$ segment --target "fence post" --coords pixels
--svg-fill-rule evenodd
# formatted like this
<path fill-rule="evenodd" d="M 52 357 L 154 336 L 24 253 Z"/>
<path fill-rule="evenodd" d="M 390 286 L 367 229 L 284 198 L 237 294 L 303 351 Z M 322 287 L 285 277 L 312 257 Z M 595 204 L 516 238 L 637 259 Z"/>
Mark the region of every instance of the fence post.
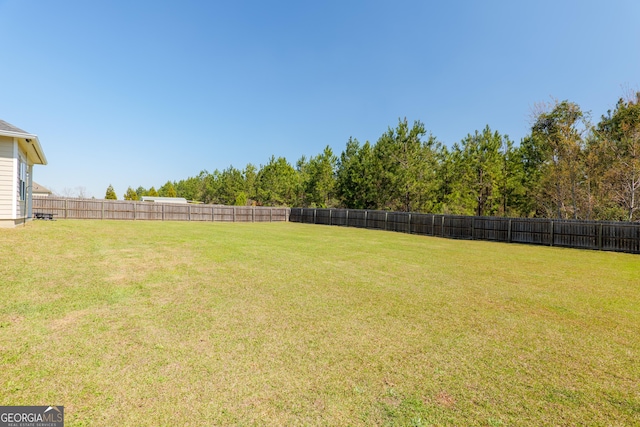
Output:
<path fill-rule="evenodd" d="M 101 206 L 101 219 L 104 219 L 104 204 L 105 200 L 103 198 Z"/>
<path fill-rule="evenodd" d="M 164 221 L 165 217 L 165 206 L 164 204 L 160 205 L 162 206 L 161 213 L 161 220 Z"/>
<path fill-rule="evenodd" d="M 68 216 L 68 199 L 65 199 L 64 202 L 64 209 L 65 211 L 64 216 L 65 220 Z"/>
<path fill-rule="evenodd" d="M 349 210 L 347 209 L 346 211 L 346 215 L 345 226 L 349 227 Z"/>
<path fill-rule="evenodd" d="M 602 250 L 603 244 L 602 246 L 602 241 L 603 225 L 604 224 L 600 223 L 598 229 L 598 240 L 597 242 L 599 251 L 600 250 Z"/>
<path fill-rule="evenodd" d="M 270 212 L 269 210 L 270 214 L 270 221 L 268 222 L 272 222 L 272 213 L 273 209 L 274 208 L 270 207 Z"/>
<path fill-rule="evenodd" d="M 435 235 L 435 215 L 432 215 L 432 235 Z"/>
<path fill-rule="evenodd" d="M 510 218 L 508 221 L 508 229 L 507 242 L 510 243 L 511 243 L 512 225 L 512 221 Z"/>
<path fill-rule="evenodd" d="M 329 209 L 329 224 L 331 227 L 332 223 L 332 209 Z"/>
<path fill-rule="evenodd" d="M 411 221 L 412 215 L 410 212 L 408 215 L 408 233 L 411 234 L 412 234 L 411 225 Z"/>
<path fill-rule="evenodd" d="M 252 222 L 255 222 L 255 207 L 252 207 Z"/>
<path fill-rule="evenodd" d="M 385 231 L 388 231 L 388 212 L 385 212 Z"/>
<path fill-rule="evenodd" d="M 313 223 L 316 224 L 317 224 L 317 210 L 318 209 L 314 208 L 313 217 Z"/>
<path fill-rule="evenodd" d="M 235 205 L 232 209 L 233 213 L 233 222 L 236 222 L 236 210 Z"/>
<path fill-rule="evenodd" d="M 472 217 L 471 222 L 471 239 L 474 240 L 475 222 L 475 217 Z"/>
<path fill-rule="evenodd" d="M 442 221 L 441 230 L 442 237 L 444 237 L 445 233 L 444 232 L 445 218 L 444 214 L 442 217 Z"/>
<path fill-rule="evenodd" d="M 364 215 L 365 219 L 364 217 L 364 228 L 367 229 L 368 227 L 368 212 L 369 211 L 365 210 Z"/>
<path fill-rule="evenodd" d="M 211 221 L 214 222 L 215 220 L 215 209 L 212 205 L 211 209 L 212 219 Z"/>
<path fill-rule="evenodd" d="M 550 246 L 553 246 L 554 242 L 554 222 L 552 219 L 550 222 Z"/>
<path fill-rule="evenodd" d="M 191 221 L 191 205 L 188 205 L 188 221 Z"/>
<path fill-rule="evenodd" d="M 133 205 L 134 218 L 132 219 L 136 220 L 137 218 L 137 204 L 134 200 Z"/>

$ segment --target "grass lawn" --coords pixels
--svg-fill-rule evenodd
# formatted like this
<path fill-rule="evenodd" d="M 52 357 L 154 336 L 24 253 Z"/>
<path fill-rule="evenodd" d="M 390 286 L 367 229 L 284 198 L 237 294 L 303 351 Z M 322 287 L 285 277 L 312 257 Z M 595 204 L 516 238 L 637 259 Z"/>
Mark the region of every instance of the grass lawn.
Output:
<path fill-rule="evenodd" d="M 471 241 L 460 241 L 369 230 L 287 223 L 211 223 L 60 220 L 0 231 L 0 405 L 65 405 L 66 426 L 254 425 L 549 426 L 565 425 L 640 426 L 640 255 Z"/>

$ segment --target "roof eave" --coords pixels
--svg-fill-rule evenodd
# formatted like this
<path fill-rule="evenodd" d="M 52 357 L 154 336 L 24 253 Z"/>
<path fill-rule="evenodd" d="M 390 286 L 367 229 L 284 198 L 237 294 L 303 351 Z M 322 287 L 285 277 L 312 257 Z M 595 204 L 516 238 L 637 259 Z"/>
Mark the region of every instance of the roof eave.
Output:
<path fill-rule="evenodd" d="M 47 165 L 47 160 L 38 138 L 37 135 L 19 132 L 15 132 L 4 130 L 0 130 L 0 135 L 17 138 L 24 140 L 25 142 L 33 144 L 33 147 L 37 154 L 40 160 L 37 164 Z"/>

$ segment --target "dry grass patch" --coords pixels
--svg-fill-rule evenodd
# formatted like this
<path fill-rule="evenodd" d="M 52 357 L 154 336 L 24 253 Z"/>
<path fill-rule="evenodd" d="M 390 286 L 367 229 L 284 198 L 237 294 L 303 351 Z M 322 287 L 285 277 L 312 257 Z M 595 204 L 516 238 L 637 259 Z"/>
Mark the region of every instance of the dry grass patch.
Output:
<path fill-rule="evenodd" d="M 0 268 L 3 295 L 0 306 L 0 405 L 64 404 L 68 425 L 633 425 L 640 423 L 640 258 L 635 255 L 439 239 L 367 230 L 282 223 L 263 224 L 83 221 L 32 222 L 23 228 L 0 230 Z"/>

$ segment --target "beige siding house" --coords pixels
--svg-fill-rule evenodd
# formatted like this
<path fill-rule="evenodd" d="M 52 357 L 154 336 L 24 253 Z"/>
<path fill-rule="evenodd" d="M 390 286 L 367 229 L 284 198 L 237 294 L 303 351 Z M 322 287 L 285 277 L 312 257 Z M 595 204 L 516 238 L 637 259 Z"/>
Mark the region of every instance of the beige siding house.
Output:
<path fill-rule="evenodd" d="M 52 191 L 34 181 L 32 183 L 32 196 L 35 197 L 49 197 L 52 195 Z"/>
<path fill-rule="evenodd" d="M 47 161 L 37 136 L 16 127 L 0 119 L 0 227 L 12 227 L 32 218 L 32 204 L 33 164 L 47 165 Z"/>

